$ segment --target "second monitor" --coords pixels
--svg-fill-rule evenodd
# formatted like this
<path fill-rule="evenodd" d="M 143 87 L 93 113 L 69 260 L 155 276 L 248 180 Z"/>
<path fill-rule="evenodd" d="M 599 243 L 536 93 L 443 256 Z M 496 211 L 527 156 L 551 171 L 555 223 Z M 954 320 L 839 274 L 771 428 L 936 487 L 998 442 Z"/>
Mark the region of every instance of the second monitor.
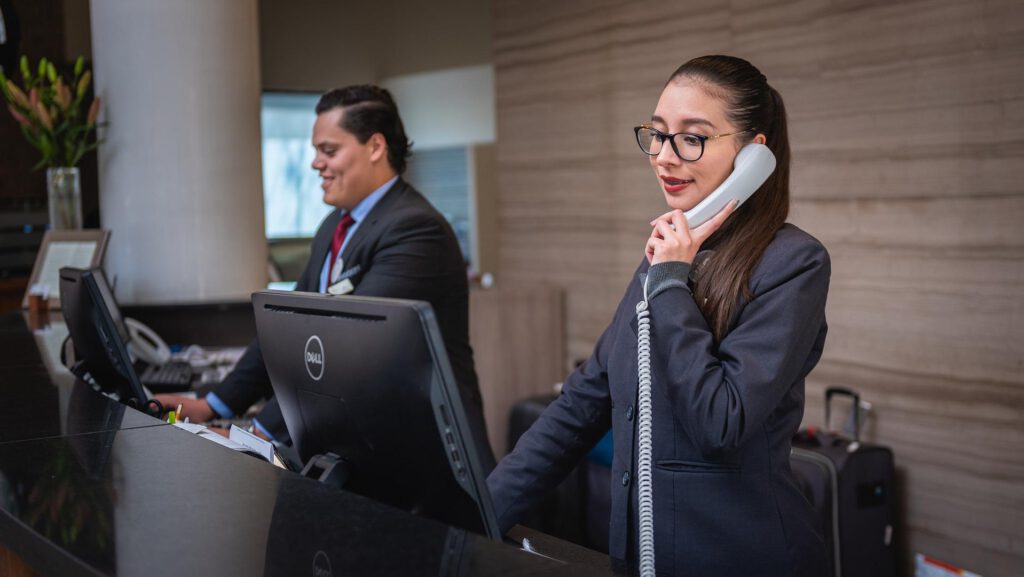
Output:
<path fill-rule="evenodd" d="M 485 480 L 486 473 L 477 447 L 487 446 L 481 431 L 472 432 L 432 309 L 425 302 L 365 297 L 333 297 L 319 294 L 264 291 L 253 294 L 258 337 L 265 363 L 293 443 L 304 463 L 320 454 L 333 453 L 344 462 L 348 473 L 344 488 L 399 508 L 501 539 Z"/>
<path fill-rule="evenodd" d="M 102 392 L 116 395 L 121 402 L 154 415 L 159 415 L 161 406 L 149 399 L 133 367 L 127 348 L 128 332 L 102 270 L 98 267 L 90 269 L 80 269 L 65 267 L 59 270 L 62 310 L 76 353 L 80 357 L 71 369 L 79 379 L 87 380 L 91 379 Z"/>

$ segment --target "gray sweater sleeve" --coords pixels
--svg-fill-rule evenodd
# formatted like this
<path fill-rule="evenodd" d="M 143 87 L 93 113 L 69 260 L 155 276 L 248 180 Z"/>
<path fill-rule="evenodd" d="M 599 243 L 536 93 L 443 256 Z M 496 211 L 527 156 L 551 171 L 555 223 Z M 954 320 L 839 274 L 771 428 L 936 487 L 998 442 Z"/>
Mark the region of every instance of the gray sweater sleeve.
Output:
<path fill-rule="evenodd" d="M 662 292 L 670 288 L 680 288 L 690 292 L 687 282 L 691 267 L 690 263 L 674 261 L 652 264 L 647 273 L 647 297 L 649 301 Z"/>

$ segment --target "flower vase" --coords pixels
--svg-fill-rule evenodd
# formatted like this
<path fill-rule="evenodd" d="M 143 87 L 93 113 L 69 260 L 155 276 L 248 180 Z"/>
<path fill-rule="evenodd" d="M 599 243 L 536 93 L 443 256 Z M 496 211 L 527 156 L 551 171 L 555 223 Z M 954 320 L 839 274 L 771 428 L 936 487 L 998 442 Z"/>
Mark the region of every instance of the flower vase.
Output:
<path fill-rule="evenodd" d="M 78 167 L 56 167 L 47 169 L 47 184 L 50 225 L 52 229 L 82 229 L 81 191 L 80 186 L 80 176 Z"/>

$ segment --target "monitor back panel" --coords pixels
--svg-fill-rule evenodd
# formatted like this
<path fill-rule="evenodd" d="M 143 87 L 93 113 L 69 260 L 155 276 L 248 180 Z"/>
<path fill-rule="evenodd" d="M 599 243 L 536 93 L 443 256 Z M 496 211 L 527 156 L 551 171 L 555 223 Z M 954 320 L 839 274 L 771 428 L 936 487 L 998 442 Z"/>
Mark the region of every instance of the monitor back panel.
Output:
<path fill-rule="evenodd" d="M 345 489 L 445 522 L 499 538 L 479 459 L 469 453 L 473 441 L 432 311 L 427 303 L 363 297 L 331 297 L 317 294 L 261 292 L 253 295 L 260 348 L 293 442 L 304 462 L 316 454 L 334 452 L 349 463 L 350 476 Z"/>

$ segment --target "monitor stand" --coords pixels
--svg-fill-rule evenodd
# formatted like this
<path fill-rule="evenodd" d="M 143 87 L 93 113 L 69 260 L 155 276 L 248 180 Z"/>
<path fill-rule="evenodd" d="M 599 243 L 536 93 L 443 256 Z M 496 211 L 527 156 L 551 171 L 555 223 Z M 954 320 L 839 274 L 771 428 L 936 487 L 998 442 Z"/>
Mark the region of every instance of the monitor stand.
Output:
<path fill-rule="evenodd" d="M 333 487 L 339 488 L 343 488 L 348 477 L 349 473 L 349 467 L 347 462 L 339 456 L 333 453 L 314 455 L 308 462 L 301 472 L 303 476 L 319 481 Z"/>

